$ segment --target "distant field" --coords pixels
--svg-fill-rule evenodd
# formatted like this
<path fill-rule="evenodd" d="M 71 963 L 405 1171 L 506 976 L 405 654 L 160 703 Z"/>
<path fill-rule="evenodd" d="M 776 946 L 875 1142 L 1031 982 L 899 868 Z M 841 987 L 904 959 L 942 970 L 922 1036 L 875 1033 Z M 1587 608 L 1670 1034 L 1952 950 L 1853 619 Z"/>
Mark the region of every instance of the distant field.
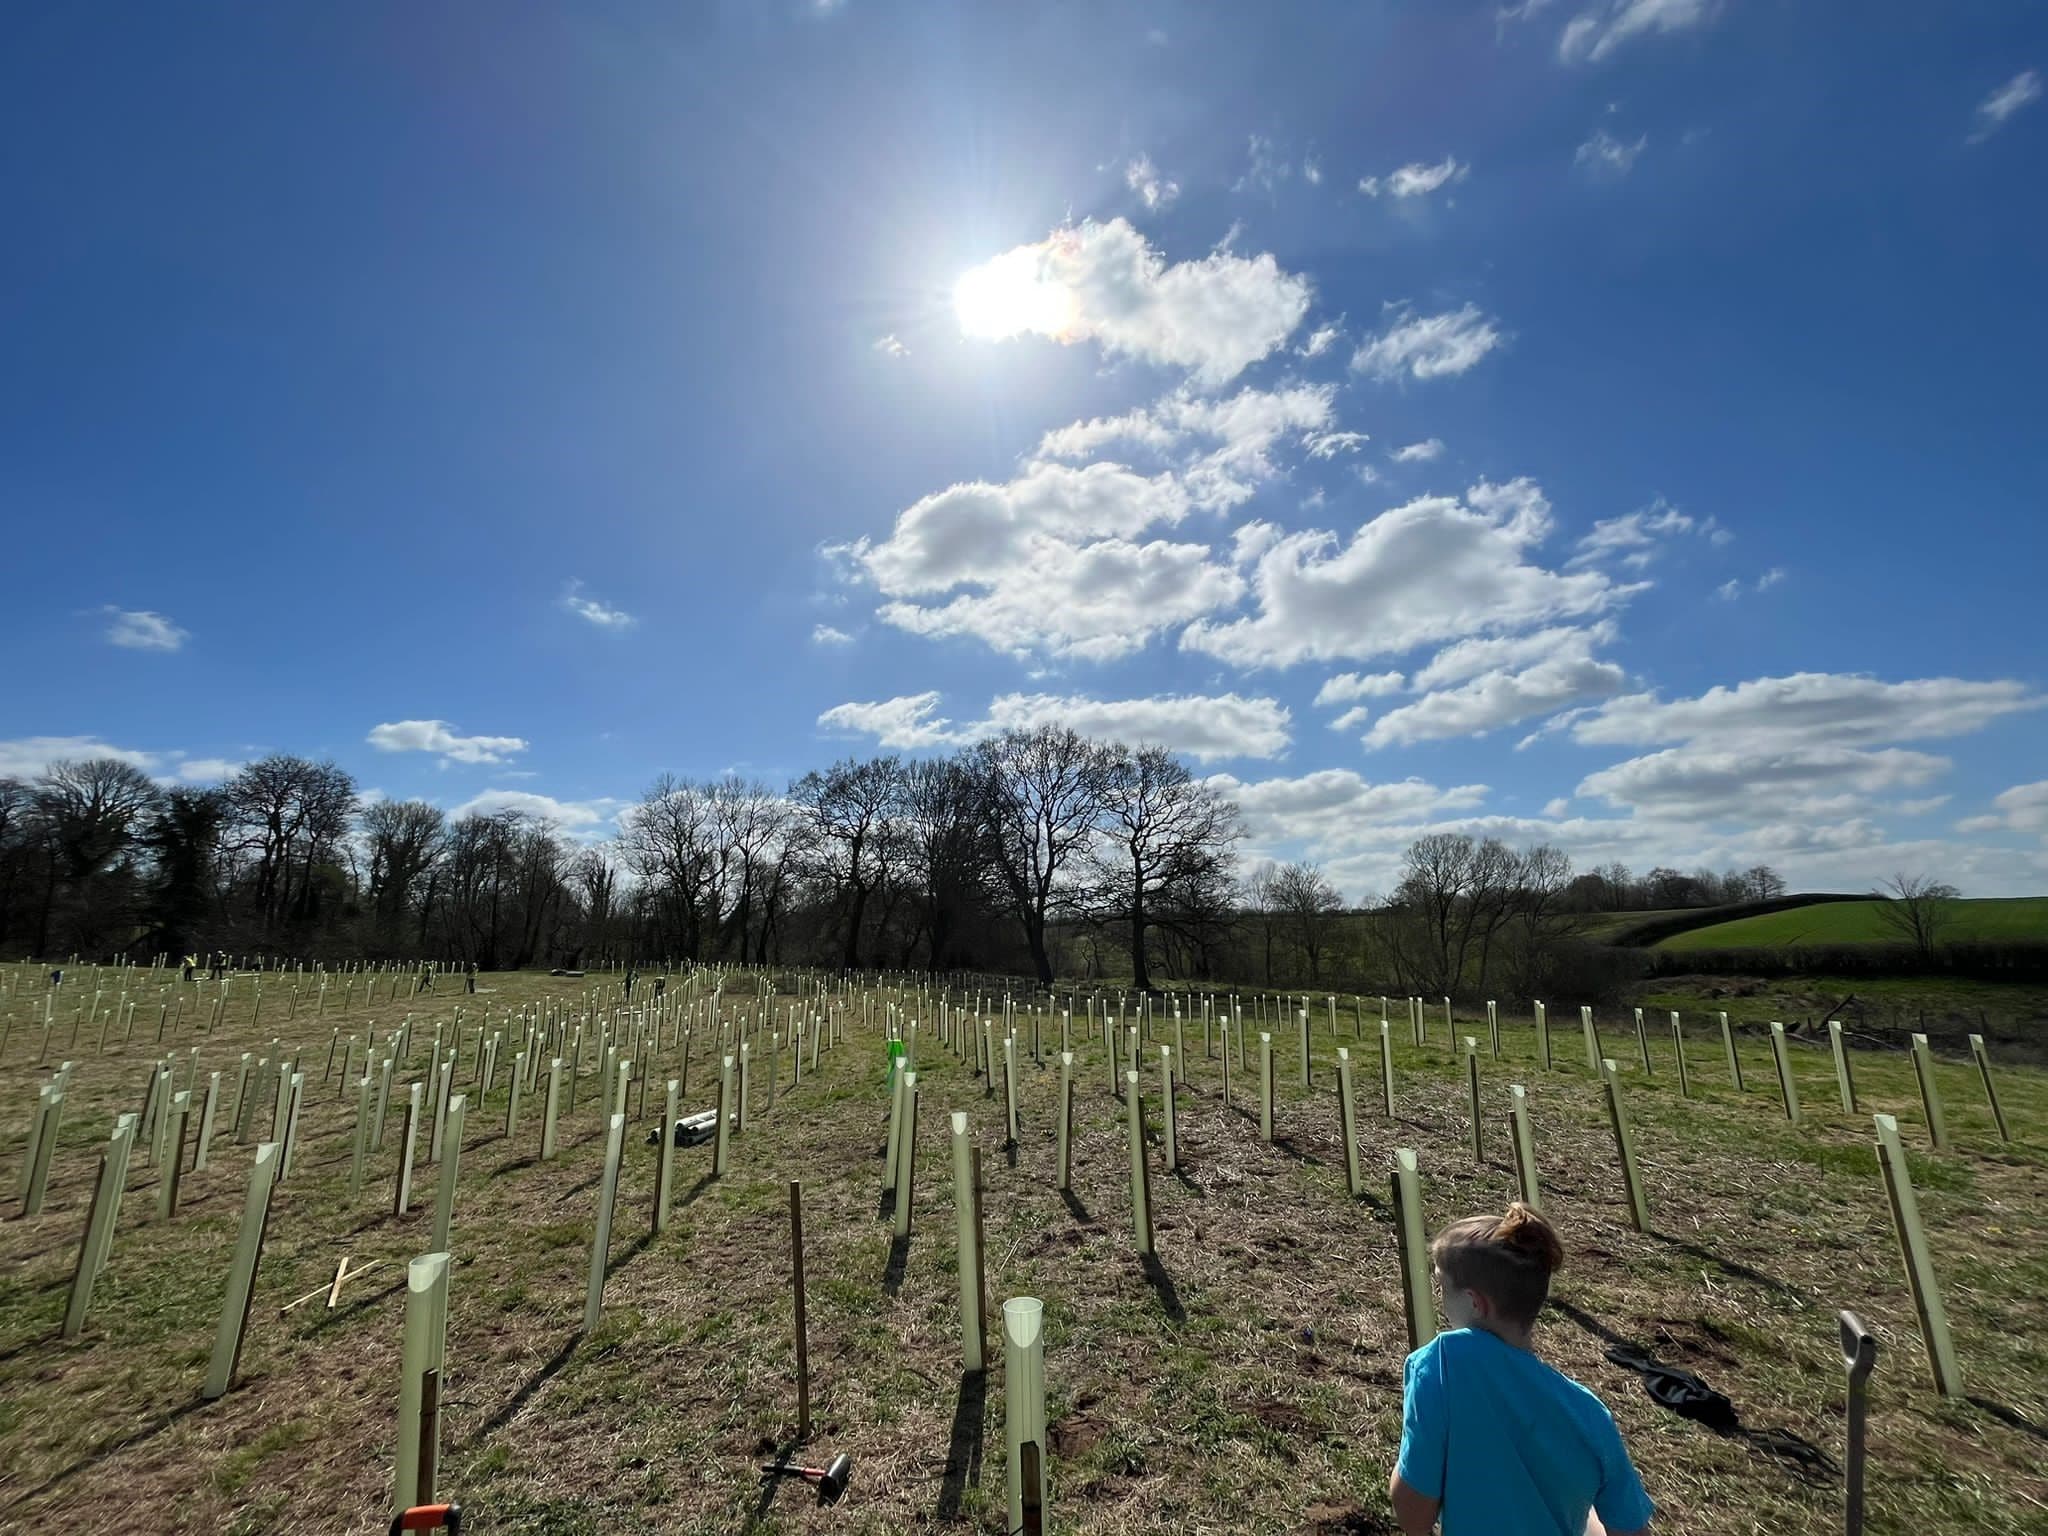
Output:
<path fill-rule="evenodd" d="M 1686 909 L 1650 909 L 1583 914 L 1576 919 L 1575 931 L 1579 937 L 1591 940 L 1606 940 L 1619 931 L 1653 919 L 1679 916 Z"/>
<path fill-rule="evenodd" d="M 1664 951 L 1679 951 L 1897 942 L 1900 935 L 1886 925 L 1879 911 L 1885 903 L 1873 900 L 1826 903 L 1729 921 L 1686 931 L 1664 940 L 1654 947 Z M 1952 920 L 1942 929 L 1942 939 L 1982 942 L 2048 938 L 2048 897 L 1970 899 L 1957 902 Z"/>

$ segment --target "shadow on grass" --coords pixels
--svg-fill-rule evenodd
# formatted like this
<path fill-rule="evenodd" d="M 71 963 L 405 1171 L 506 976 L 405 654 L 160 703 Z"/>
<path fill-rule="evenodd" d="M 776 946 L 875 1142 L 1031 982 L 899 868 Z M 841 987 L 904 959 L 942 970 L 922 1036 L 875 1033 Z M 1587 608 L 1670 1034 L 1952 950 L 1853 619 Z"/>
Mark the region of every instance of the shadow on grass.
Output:
<path fill-rule="evenodd" d="M 893 1299 L 899 1294 L 906 1271 L 910 1240 L 907 1236 L 892 1238 L 881 1286 L 883 1293 Z"/>
<path fill-rule="evenodd" d="M 695 1184 L 675 1201 L 677 1207 L 686 1207 L 691 1204 L 715 1182 L 717 1175 L 709 1171 L 701 1175 Z"/>
<path fill-rule="evenodd" d="M 1168 1318 L 1176 1323 L 1186 1323 L 1187 1314 L 1172 1278 L 1154 1254 L 1140 1255 L 1141 1269 L 1145 1279 L 1155 1292 Z"/>
<path fill-rule="evenodd" d="M 103 1460 L 145 1443 L 194 1412 L 209 1405 L 197 1397 L 160 1415 L 127 1434 L 102 1442 L 34 1488 L 10 1498 L 10 1505 L 17 1509 Z"/>
<path fill-rule="evenodd" d="M 499 1165 L 493 1169 L 489 1177 L 494 1179 L 509 1173 L 520 1171 L 535 1166 L 538 1161 L 537 1155 L 527 1155 Z"/>
<path fill-rule="evenodd" d="M 1276 1137 L 1272 1143 L 1273 1148 L 1305 1166 L 1312 1167 L 1324 1167 L 1324 1159 L 1304 1149 L 1291 1137 Z"/>
<path fill-rule="evenodd" d="M 1060 1197 L 1071 1215 L 1079 1222 L 1092 1225 L 1095 1221 L 1091 1214 L 1070 1189 L 1060 1191 Z"/>
<path fill-rule="evenodd" d="M 962 1507 L 966 1486 L 979 1481 L 982 1456 L 987 1388 L 986 1372 L 962 1372 L 936 1514 L 942 1522 L 962 1519 Z"/>
<path fill-rule="evenodd" d="M 1970 1395 L 1964 1400 L 2012 1428 L 2041 1440 L 2048 1441 L 2048 1430 L 2014 1410 L 1980 1396 Z"/>
<path fill-rule="evenodd" d="M 1734 1260 L 1730 1260 L 1695 1243 L 1652 1231 L 1652 1239 L 1705 1263 L 1713 1264 L 1730 1277 L 1739 1279 L 1795 1297 L 1804 1296 L 1797 1288 L 1782 1280 Z"/>
<path fill-rule="evenodd" d="M 563 1341 L 554 1354 L 531 1375 L 498 1410 L 477 1429 L 467 1442 L 465 1449 L 473 1449 L 494 1432 L 510 1422 L 543 1386 L 565 1367 L 581 1340 L 581 1334 L 573 1333 Z"/>

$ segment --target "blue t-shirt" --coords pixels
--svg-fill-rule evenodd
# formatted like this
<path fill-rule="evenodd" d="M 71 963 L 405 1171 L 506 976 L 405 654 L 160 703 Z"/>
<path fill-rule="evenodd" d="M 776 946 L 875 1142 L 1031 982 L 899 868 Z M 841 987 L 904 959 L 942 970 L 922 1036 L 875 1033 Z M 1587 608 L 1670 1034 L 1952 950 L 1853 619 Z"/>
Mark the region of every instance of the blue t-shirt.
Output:
<path fill-rule="evenodd" d="M 1608 1410 L 1595 1394 L 1536 1357 L 1481 1329 L 1447 1331 L 1408 1357 L 1405 1374 L 1403 1435 L 1398 1464 L 1399 1477 L 1420 1494 L 1442 1500 L 1441 1536 L 1583 1536 L 1589 1509 L 1613 1532 L 1635 1532 L 1648 1524 L 1654 1511 Z"/>

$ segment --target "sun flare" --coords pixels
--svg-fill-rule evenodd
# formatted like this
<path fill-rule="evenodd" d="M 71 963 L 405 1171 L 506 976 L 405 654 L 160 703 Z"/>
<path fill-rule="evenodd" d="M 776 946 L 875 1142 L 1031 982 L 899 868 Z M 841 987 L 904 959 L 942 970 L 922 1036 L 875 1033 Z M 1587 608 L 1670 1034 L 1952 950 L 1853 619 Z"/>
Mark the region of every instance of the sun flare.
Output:
<path fill-rule="evenodd" d="M 1007 252 L 961 275 L 952 293 L 957 318 L 964 335 L 997 341 L 1029 332 L 1058 337 L 1067 332 L 1077 316 L 1072 291 L 1063 283 L 1045 274 L 1041 251 L 1028 246 Z"/>

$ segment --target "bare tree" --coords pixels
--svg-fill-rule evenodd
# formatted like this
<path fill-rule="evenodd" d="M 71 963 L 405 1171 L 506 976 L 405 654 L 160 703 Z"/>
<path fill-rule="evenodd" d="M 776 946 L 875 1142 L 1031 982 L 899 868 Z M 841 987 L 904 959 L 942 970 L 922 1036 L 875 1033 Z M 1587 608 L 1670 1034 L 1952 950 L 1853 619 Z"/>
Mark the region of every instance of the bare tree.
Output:
<path fill-rule="evenodd" d="M 1272 870 L 1268 894 L 1275 910 L 1285 918 L 1292 938 L 1306 959 L 1310 985 L 1320 983 L 1322 959 L 1334 915 L 1342 909 L 1342 896 L 1314 863 L 1304 862 L 1280 865 Z"/>
<path fill-rule="evenodd" d="M 368 858 L 368 898 L 379 943 L 395 953 L 408 931 L 416 903 L 423 918 L 427 902 L 419 902 L 421 883 L 440 856 L 445 832 L 445 813 L 425 801 L 377 801 L 363 808 L 358 822 Z"/>
<path fill-rule="evenodd" d="M 892 755 L 865 760 L 847 759 L 822 772 L 810 772 L 792 786 L 790 797 L 810 829 L 813 868 L 827 879 L 837 893 L 845 924 L 840 964 L 847 970 L 859 969 L 860 941 L 868 900 L 884 873 L 882 848 L 891 815 L 897 811 L 902 781 L 902 760 Z"/>
<path fill-rule="evenodd" d="M 993 856 L 1011 907 L 1022 926 L 1038 980 L 1049 984 L 1053 976 L 1046 938 L 1049 916 L 1071 893 L 1063 889 L 1064 878 L 1086 849 L 1101 812 L 1108 761 L 1105 749 L 1065 727 L 1045 725 L 1028 732 L 1012 730 L 981 744 L 975 756 L 995 834 Z"/>
<path fill-rule="evenodd" d="M 1179 885 L 1204 885 L 1226 866 L 1241 829 L 1237 808 L 1162 747 L 1131 748 L 1112 748 L 1103 778 L 1103 844 L 1093 861 L 1102 879 L 1095 898 L 1127 926 L 1134 987 L 1141 992 L 1150 989 L 1147 937 L 1150 926 L 1170 919 L 1173 904 L 1168 895 Z"/>
<path fill-rule="evenodd" d="M 1923 874 L 1898 873 L 1882 883 L 1876 895 L 1881 904 L 1875 909 L 1881 923 L 1914 949 L 1920 959 L 1932 958 L 1941 934 L 1953 921 L 1953 904 L 1961 895 L 1956 887 Z"/>

